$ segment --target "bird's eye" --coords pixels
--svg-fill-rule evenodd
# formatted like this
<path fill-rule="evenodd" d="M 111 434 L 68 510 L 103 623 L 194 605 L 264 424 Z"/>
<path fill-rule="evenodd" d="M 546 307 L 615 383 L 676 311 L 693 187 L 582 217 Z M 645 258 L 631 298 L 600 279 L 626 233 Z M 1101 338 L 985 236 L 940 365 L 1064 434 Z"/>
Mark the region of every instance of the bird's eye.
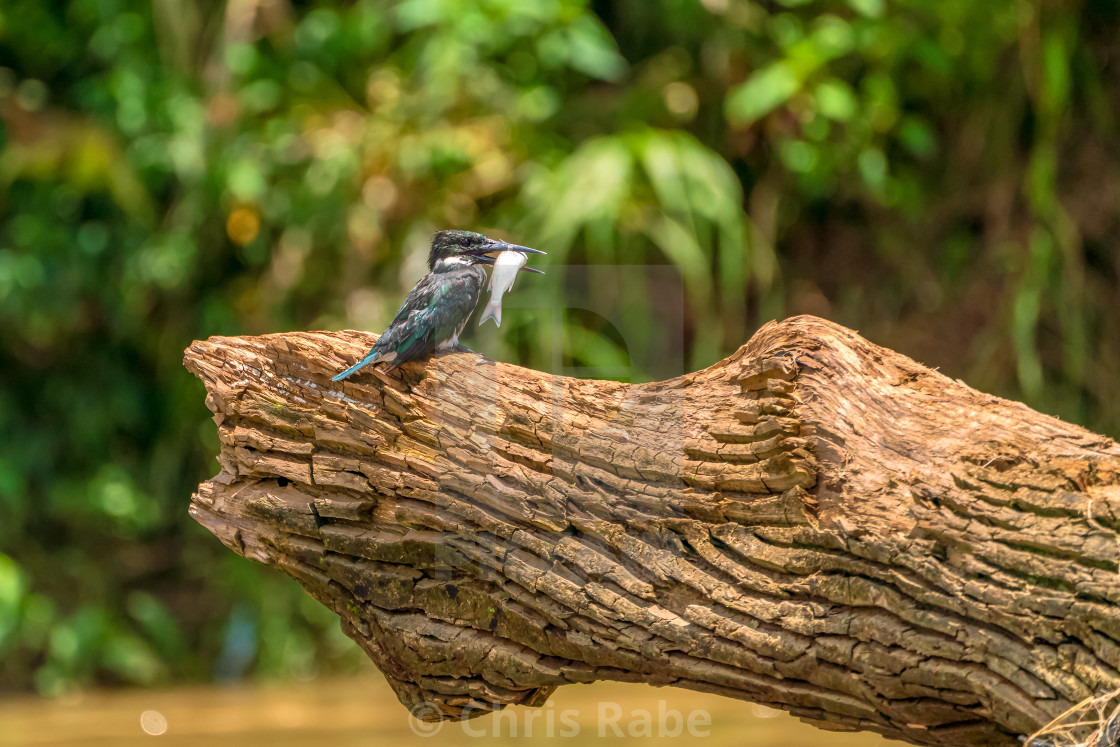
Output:
<path fill-rule="evenodd" d="M 470 246 L 470 239 L 467 237 L 462 237 L 459 242 L 462 247 L 466 248 Z"/>

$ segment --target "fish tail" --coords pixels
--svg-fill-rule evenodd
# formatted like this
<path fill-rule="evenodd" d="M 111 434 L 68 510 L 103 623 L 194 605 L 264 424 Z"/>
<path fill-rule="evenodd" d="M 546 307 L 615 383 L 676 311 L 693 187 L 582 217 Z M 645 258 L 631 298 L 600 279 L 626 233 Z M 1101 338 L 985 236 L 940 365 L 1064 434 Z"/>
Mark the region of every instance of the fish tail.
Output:
<path fill-rule="evenodd" d="M 489 319 L 494 319 L 496 326 L 501 327 L 501 304 L 499 303 L 490 302 L 486 306 L 478 324 L 480 326 Z"/>

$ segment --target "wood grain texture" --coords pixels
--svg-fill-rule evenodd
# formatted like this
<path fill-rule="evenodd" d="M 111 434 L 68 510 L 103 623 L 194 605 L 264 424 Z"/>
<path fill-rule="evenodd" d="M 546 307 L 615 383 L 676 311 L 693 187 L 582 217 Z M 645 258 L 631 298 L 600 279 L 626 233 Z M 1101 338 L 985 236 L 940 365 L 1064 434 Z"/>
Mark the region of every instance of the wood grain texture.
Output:
<path fill-rule="evenodd" d="M 837 325 L 811 317 L 798 317 L 762 327 L 735 355 L 701 371 L 664 382 L 636 385 L 566 378 L 450 353 L 391 372 L 365 371 L 338 385 L 328 380 L 367 350 L 376 336 L 361 332 L 299 333 L 196 341 L 186 352 L 186 366 L 204 382 L 221 441 L 220 475 L 198 487 L 190 513 L 235 552 L 281 569 L 341 617 L 343 628 L 383 671 L 406 707 L 428 703 L 433 717 L 465 718 L 511 704 L 541 704 L 557 685 L 603 680 L 637 681 L 719 693 L 783 709 L 830 729 L 866 729 L 922 745 L 1010 745 L 1083 698 L 1120 684 L 1120 447 L 1110 439 L 967 387 Z"/>

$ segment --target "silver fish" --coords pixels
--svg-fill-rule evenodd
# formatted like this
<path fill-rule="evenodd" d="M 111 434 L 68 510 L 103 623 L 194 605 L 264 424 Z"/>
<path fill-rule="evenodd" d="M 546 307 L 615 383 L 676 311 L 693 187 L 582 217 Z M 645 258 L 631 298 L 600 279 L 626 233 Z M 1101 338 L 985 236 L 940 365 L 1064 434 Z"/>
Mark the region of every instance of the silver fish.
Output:
<path fill-rule="evenodd" d="M 513 251 L 504 251 L 495 259 L 488 288 L 491 292 L 491 296 L 479 321 L 479 327 L 487 320 L 492 318 L 499 328 L 501 324 L 502 300 L 505 293 L 511 289 L 518 272 L 526 263 L 527 257 L 525 253 Z"/>

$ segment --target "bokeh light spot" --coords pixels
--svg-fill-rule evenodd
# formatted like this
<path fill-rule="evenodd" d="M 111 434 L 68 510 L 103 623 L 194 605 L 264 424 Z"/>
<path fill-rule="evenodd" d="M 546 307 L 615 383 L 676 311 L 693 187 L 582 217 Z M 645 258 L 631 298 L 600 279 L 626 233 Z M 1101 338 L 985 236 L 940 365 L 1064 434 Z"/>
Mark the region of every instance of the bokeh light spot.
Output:
<path fill-rule="evenodd" d="M 696 113 L 698 106 L 698 97 L 694 88 L 686 82 L 675 81 L 667 84 L 663 89 L 662 94 L 666 108 L 672 113 L 682 117 L 691 117 Z"/>
<path fill-rule="evenodd" d="M 229 237 L 232 241 L 240 246 L 244 246 L 250 243 L 258 236 L 260 229 L 260 218 L 255 208 L 251 207 L 239 207 L 231 212 L 227 220 L 226 230 Z"/>

